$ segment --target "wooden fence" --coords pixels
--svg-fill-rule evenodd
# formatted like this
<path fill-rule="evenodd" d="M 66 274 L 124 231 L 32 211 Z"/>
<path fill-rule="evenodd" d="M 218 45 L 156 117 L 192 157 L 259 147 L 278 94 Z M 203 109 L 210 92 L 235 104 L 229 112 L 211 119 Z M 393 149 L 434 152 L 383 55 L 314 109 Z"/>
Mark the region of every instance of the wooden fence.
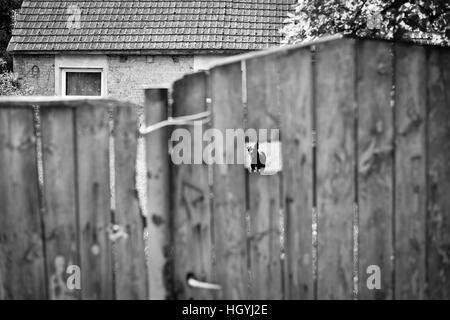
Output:
<path fill-rule="evenodd" d="M 0 299 L 147 299 L 148 285 L 144 254 L 143 222 L 137 201 L 135 178 L 138 118 L 137 107 L 113 101 L 18 97 L 0 100 Z M 68 290 L 66 283 L 71 273 L 65 273 L 68 265 L 78 265 L 81 269 L 81 290 Z"/>
<path fill-rule="evenodd" d="M 281 129 L 283 169 L 278 175 L 266 176 L 248 173 L 242 165 L 183 165 L 174 167 L 171 178 L 173 191 L 166 205 L 172 205 L 171 225 L 173 250 L 172 261 L 174 278 L 170 290 L 177 298 L 282 299 L 395 299 L 450 298 L 450 100 L 450 50 L 437 47 L 359 39 L 341 38 L 239 56 L 206 71 L 188 75 L 174 84 L 173 111 L 176 116 L 192 114 L 208 110 L 212 113 L 211 127 L 223 130 L 236 128 Z M 192 274 L 196 279 L 221 284 L 222 292 L 191 288 L 185 281 Z M 373 271 L 367 267 L 377 265 L 381 272 L 381 289 L 371 291 L 366 283 Z"/>
<path fill-rule="evenodd" d="M 61 296 L 61 257 L 69 264 L 80 264 L 82 272 L 82 291 L 69 292 L 62 298 L 94 298 L 261 299 L 395 299 L 450 299 L 450 138 L 450 50 L 437 47 L 348 38 L 342 38 L 234 57 L 209 70 L 186 76 L 174 84 L 172 105 L 166 89 L 148 89 L 142 119 L 134 107 L 110 101 L 4 100 L 0 105 L 0 298 L 52 298 Z M 283 171 L 271 176 L 251 174 L 241 165 L 172 165 L 168 153 L 169 128 L 156 131 L 143 138 L 137 134 L 137 123 L 153 124 L 168 117 L 194 114 L 207 110 L 213 115 L 208 127 L 220 129 L 281 129 Z M 381 269 L 381 289 L 369 290 L 367 268 L 374 265 Z M 188 277 L 219 284 L 222 289 L 217 292 L 188 286 Z M 147 163 L 144 176 L 135 173 L 138 159 Z M 142 214 L 146 215 L 148 236 L 144 245 Z M 149 259 L 145 264 L 144 246 Z"/>

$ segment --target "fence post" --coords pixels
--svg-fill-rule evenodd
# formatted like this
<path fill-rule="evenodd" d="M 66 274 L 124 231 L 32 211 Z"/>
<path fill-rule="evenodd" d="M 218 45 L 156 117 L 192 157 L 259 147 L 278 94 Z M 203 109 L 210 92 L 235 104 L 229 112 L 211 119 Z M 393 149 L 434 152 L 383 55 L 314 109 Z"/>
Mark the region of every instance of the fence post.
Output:
<path fill-rule="evenodd" d="M 143 210 L 146 210 L 147 223 L 146 244 L 146 254 L 148 267 L 149 291 L 149 295 L 150 299 L 166 299 L 170 292 L 170 275 L 167 268 L 170 264 L 170 206 L 170 188 L 168 142 L 168 129 L 164 128 L 150 133 L 144 138 L 144 152 L 138 156 L 144 156 L 145 176 L 139 178 L 144 183 L 146 183 L 147 199 L 144 198 Z M 147 126 L 165 120 L 168 116 L 168 89 L 156 88 L 145 89 L 144 121 L 142 125 Z"/>

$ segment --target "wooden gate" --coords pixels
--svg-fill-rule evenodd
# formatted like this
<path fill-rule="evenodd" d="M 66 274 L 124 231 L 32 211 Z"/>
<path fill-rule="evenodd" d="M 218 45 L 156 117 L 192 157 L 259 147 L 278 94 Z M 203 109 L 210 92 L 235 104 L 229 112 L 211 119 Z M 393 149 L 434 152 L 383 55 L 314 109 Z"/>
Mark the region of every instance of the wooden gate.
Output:
<path fill-rule="evenodd" d="M 450 172 L 450 50 L 437 47 L 359 39 L 342 38 L 239 56 L 209 70 L 185 76 L 173 88 L 173 116 L 193 114 L 208 110 L 213 114 L 209 127 L 222 130 L 242 128 L 281 129 L 283 171 L 271 176 L 251 174 L 241 165 L 172 165 L 171 196 L 158 198 L 171 213 L 164 215 L 168 225 L 170 236 L 164 237 L 165 258 L 159 268 L 166 271 L 166 291 L 175 298 L 251 299 L 391 299 L 450 298 L 450 203 L 448 199 Z M 189 277 L 221 285 L 221 292 L 195 288 L 186 283 Z M 373 290 L 366 283 L 374 268 L 380 267 L 382 288 Z M 227 141 L 227 148 L 235 148 L 234 144 Z M 192 126 L 185 126 L 187 130 L 194 134 Z M 162 220 L 155 218 L 154 225 Z"/>

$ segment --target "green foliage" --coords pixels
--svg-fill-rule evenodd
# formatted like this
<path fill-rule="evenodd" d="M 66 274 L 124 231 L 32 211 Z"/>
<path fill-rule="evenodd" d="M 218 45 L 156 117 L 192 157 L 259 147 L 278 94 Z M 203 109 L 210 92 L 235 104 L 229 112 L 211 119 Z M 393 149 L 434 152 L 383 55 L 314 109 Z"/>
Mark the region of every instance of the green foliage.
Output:
<path fill-rule="evenodd" d="M 25 84 L 21 84 L 19 80 L 18 75 L 12 72 L 9 72 L 6 67 L 6 61 L 0 58 L 0 96 L 11 95 L 34 95 L 34 88 L 29 86 Z"/>
<path fill-rule="evenodd" d="M 10 71 L 12 68 L 12 60 L 10 56 L 6 51 L 6 49 L 11 37 L 13 25 L 13 11 L 19 9 L 21 5 L 23 0 L 0 0 L 0 57 L 7 62 L 7 67 Z"/>
<path fill-rule="evenodd" d="M 321 36 L 339 33 L 373 38 L 423 40 L 427 42 L 449 45 L 450 41 L 450 0 L 367 0 L 363 1 L 351 0 L 299 0 L 295 7 L 295 12 L 290 14 L 282 31 L 285 37 L 285 43 L 294 43 L 313 39 Z"/>

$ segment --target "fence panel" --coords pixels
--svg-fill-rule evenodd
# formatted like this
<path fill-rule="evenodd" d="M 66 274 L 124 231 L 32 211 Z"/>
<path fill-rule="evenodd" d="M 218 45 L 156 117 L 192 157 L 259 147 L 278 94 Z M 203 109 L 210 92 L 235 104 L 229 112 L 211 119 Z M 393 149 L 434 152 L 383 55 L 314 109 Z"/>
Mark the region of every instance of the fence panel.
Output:
<path fill-rule="evenodd" d="M 0 105 L 0 226 L 0 299 L 46 299 L 46 292 L 45 253 L 42 238 L 42 225 L 41 220 L 37 173 L 37 167 L 33 120 L 33 112 L 31 108 L 5 108 Z"/>
<path fill-rule="evenodd" d="M 427 259 L 428 299 L 450 299 L 450 199 L 449 195 L 450 191 L 450 102 L 448 94 L 450 90 L 450 55 L 448 50 L 432 48 L 428 48 L 428 113 L 427 124 L 428 134 L 427 139 L 428 173 L 428 226 L 427 246 L 428 255 Z"/>
<path fill-rule="evenodd" d="M 45 186 L 44 190 L 45 210 L 44 220 L 45 228 L 46 256 L 48 275 L 48 289 L 50 299 L 76 299 L 80 292 L 67 290 L 66 285 L 67 277 L 66 268 L 70 265 L 79 265 L 77 225 L 78 221 L 76 202 L 76 177 L 75 160 L 74 113 L 71 108 L 48 107 L 41 110 L 42 146 L 42 156 Z"/>
<path fill-rule="evenodd" d="M 114 298 L 113 287 L 113 270 L 112 251 L 109 231 L 111 222 L 110 203 L 109 152 L 109 128 L 108 124 L 109 114 L 107 106 L 100 107 L 95 104 L 86 104 L 75 109 L 76 119 L 76 165 L 78 195 L 80 255 L 82 275 L 82 298 L 91 300 L 100 299 L 110 299 Z"/>
<path fill-rule="evenodd" d="M 313 298 L 312 255 L 312 220 L 313 190 L 312 127 L 312 55 L 309 47 L 299 50 L 288 51 L 280 57 L 279 66 L 279 91 L 281 124 L 283 169 L 282 173 L 284 196 L 282 200 L 285 210 L 286 242 L 286 297 L 290 299 L 309 299 Z"/>
<path fill-rule="evenodd" d="M 392 299 L 392 275 L 393 235 L 392 230 L 393 208 L 393 156 L 394 152 L 393 135 L 393 109 L 391 105 L 391 93 L 393 81 L 392 62 L 392 46 L 389 42 L 373 41 L 357 42 L 357 76 L 358 82 L 357 89 L 358 111 L 358 186 L 359 230 L 359 257 L 360 261 L 359 276 L 360 299 Z M 378 266 L 381 273 L 381 289 L 374 290 L 367 287 L 367 278 L 375 272 L 369 268 L 370 274 L 367 273 L 369 266 Z"/>
<path fill-rule="evenodd" d="M 319 254 L 319 262 L 318 295 L 319 299 L 348 299 L 352 297 L 352 272 L 353 268 L 352 249 L 352 231 L 355 195 L 355 132 L 354 128 L 355 90 L 355 44 L 354 40 L 348 39 L 318 45 L 316 53 L 316 81 L 315 86 L 317 121 L 317 195 L 319 222 L 318 228 Z"/>
<path fill-rule="evenodd" d="M 142 138 L 145 139 L 143 147 L 145 147 L 144 161 L 148 166 L 144 172 L 147 189 L 147 196 L 143 205 L 147 205 L 147 237 L 146 248 L 149 283 L 149 299 L 161 299 L 172 298 L 173 290 L 172 286 L 173 250 L 170 229 L 172 227 L 171 206 L 170 202 L 171 198 L 170 163 L 168 151 L 168 129 L 164 128 Z M 167 119 L 168 115 L 168 89 L 145 89 L 144 124 L 149 125 L 154 124 Z"/>
<path fill-rule="evenodd" d="M 240 165 L 217 164 L 213 166 L 214 174 L 213 178 L 214 210 L 214 228 L 217 275 L 217 280 L 222 286 L 222 298 L 229 299 L 243 299 L 249 297 L 249 284 L 246 224 L 246 183 L 244 167 Z M 241 63 L 239 62 L 216 68 L 211 71 L 211 88 L 213 121 L 212 126 L 224 133 L 228 129 L 244 128 L 244 111 L 242 105 L 242 88 Z M 225 154 L 231 152 L 235 155 L 242 150 L 236 150 L 235 141 L 226 141 Z"/>
<path fill-rule="evenodd" d="M 282 127 L 284 169 L 282 173 L 274 177 L 241 174 L 237 169 L 231 173 L 224 169 L 232 166 L 214 166 L 214 225 L 217 254 L 218 279 L 226 281 L 223 297 L 234 298 L 243 296 L 304 298 L 313 297 L 336 299 L 362 298 L 366 299 L 425 298 L 425 275 L 431 282 L 446 281 L 446 203 L 440 195 L 446 189 L 444 168 L 446 149 L 436 147 L 443 144 L 447 133 L 445 125 L 432 123 L 446 120 L 445 101 L 446 71 L 444 58 L 432 52 L 426 61 L 425 48 L 416 45 L 354 39 L 341 39 L 314 44 L 315 53 L 311 55 L 311 46 L 306 46 L 244 56 L 212 69 L 213 106 L 214 128 L 236 128 L 244 121 L 246 128 L 265 129 Z M 240 250 L 243 261 L 227 259 L 235 268 L 233 273 L 221 272 L 223 256 L 232 242 Z M 377 266 L 381 272 L 381 289 L 373 290 L 367 286 L 367 281 L 374 271 L 368 266 Z M 279 225 L 285 217 L 286 258 L 280 260 Z M 242 197 L 221 207 L 223 195 L 234 196 L 241 178 L 249 193 L 241 189 Z M 317 196 L 318 230 L 314 230 L 315 198 Z M 255 237 L 268 230 L 277 230 L 274 237 Z M 429 296 L 445 295 L 445 289 L 429 290 Z M 317 148 L 311 148 L 315 128 L 317 132 Z M 241 211 L 225 214 L 233 205 Z M 251 279 L 241 275 L 249 267 Z M 248 255 L 242 246 L 246 238 L 249 250 Z M 250 234 L 244 236 L 244 227 L 249 227 Z M 285 283 L 278 282 L 284 273 Z M 242 105 L 247 113 L 240 115 Z M 250 212 L 250 222 L 244 220 Z M 239 71 L 239 64 L 246 67 Z M 239 284 L 231 285 L 238 278 Z M 237 224 L 237 228 L 225 227 Z M 287 265 L 281 270 L 283 261 Z"/>
<path fill-rule="evenodd" d="M 396 129 L 395 192 L 395 213 L 396 217 L 395 228 L 396 236 L 395 287 L 397 299 L 424 299 L 425 279 L 425 241 L 426 219 L 426 148 L 425 144 L 426 134 L 426 100 L 427 88 L 426 83 L 427 73 L 426 55 L 423 47 L 400 44 L 396 44 L 396 70 L 395 125 Z"/>
<path fill-rule="evenodd" d="M 252 298 L 257 299 L 281 299 L 283 295 L 282 272 L 280 242 L 280 202 L 281 198 L 280 191 L 280 173 L 268 176 L 255 173 L 248 176 L 248 196 L 250 215 L 250 254 Z M 272 137 L 271 129 L 280 129 L 280 117 L 278 84 L 278 55 L 269 55 L 259 58 L 251 59 L 246 62 L 247 90 L 247 100 L 248 111 L 246 127 L 256 130 L 262 129 L 266 130 L 267 136 L 263 134 L 259 135 L 256 141 L 249 139 L 249 143 L 271 143 L 279 141 L 279 135 Z"/>
<path fill-rule="evenodd" d="M 143 220 L 137 203 L 135 177 L 138 109 L 127 104 L 104 100 L 80 100 L 30 97 L 32 98 L 4 99 L 0 105 L 0 127 L 1 197 L 2 204 L 0 215 L 2 225 L 0 275 L 0 297 L 7 299 L 75 299 L 146 298 L 147 274 L 144 257 Z M 71 290 L 67 284 L 70 275 L 81 276 L 81 289 Z M 109 126 L 110 116 L 116 119 L 115 132 L 111 131 Z M 111 241 L 115 244 L 116 268 L 113 265 Z M 116 212 L 114 224 L 120 229 L 112 228 L 111 211 Z M 81 274 L 75 269 L 66 270 L 69 265 L 79 266 Z M 110 177 L 114 177 L 120 184 L 114 185 Z M 70 283 L 76 285 L 78 281 L 73 277 Z M 113 105 L 113 116 L 108 110 Z M 115 158 L 110 157 L 115 149 Z M 39 106 L 36 113 L 33 106 Z M 42 173 L 38 180 L 38 172 Z"/>
<path fill-rule="evenodd" d="M 173 184 L 174 188 L 173 201 L 175 215 L 173 216 L 174 220 L 173 227 L 176 231 L 174 240 L 175 280 L 176 297 L 182 299 L 210 299 L 214 297 L 214 293 L 210 290 L 188 287 L 187 278 L 191 276 L 197 280 L 211 282 L 213 281 L 212 258 L 212 243 L 210 192 L 208 166 L 202 162 L 203 148 L 206 144 L 203 140 L 202 133 L 204 126 L 183 126 L 185 137 L 191 137 L 189 141 L 182 141 L 178 135 L 171 156 L 183 156 L 179 146 L 188 146 L 183 152 L 186 160 L 193 164 L 182 164 L 173 166 Z M 173 112 L 175 117 L 197 114 L 207 110 L 207 78 L 205 73 L 197 73 L 185 77 L 174 84 L 174 105 Z M 188 147 L 191 152 L 186 152 Z"/>

